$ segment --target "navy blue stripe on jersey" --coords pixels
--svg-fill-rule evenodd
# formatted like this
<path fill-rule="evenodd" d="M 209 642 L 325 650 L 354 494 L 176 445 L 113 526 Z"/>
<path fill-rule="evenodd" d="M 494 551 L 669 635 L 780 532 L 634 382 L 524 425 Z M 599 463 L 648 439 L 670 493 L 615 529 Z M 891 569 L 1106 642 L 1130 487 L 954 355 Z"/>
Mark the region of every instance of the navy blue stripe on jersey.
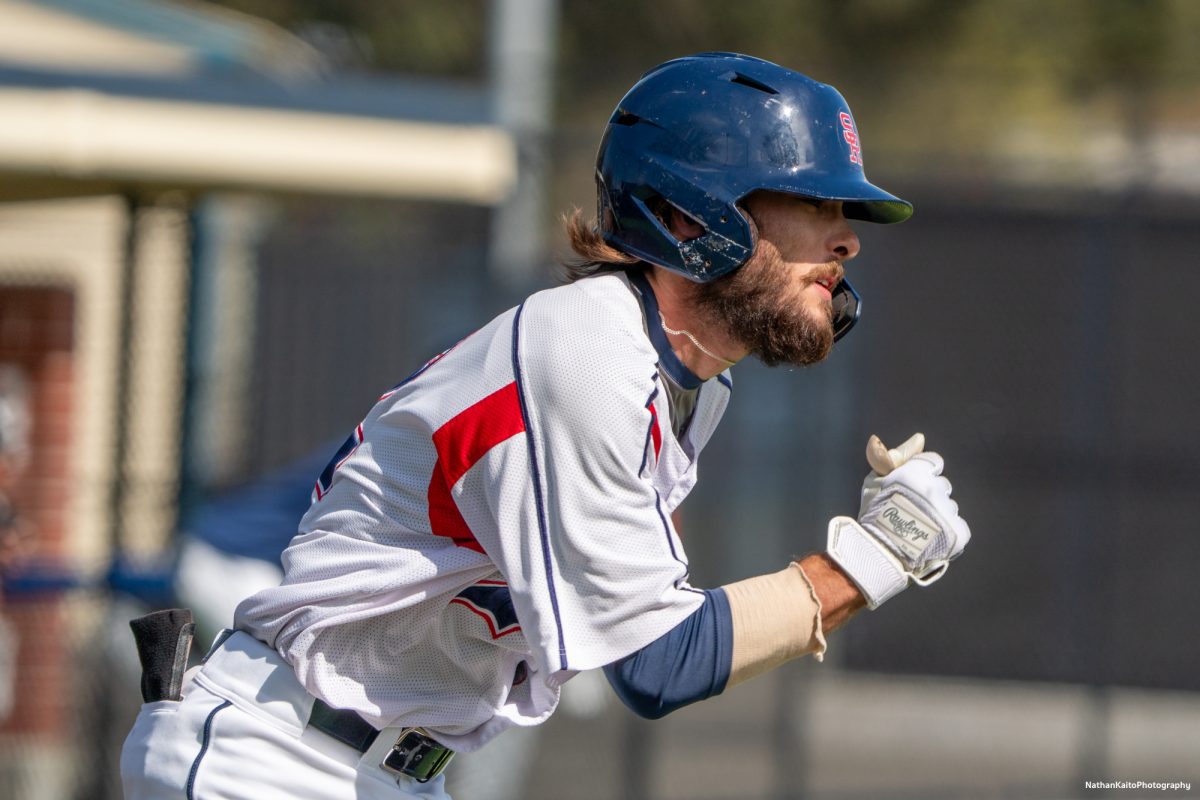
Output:
<path fill-rule="evenodd" d="M 699 609 L 666 634 L 625 658 L 604 667 L 604 671 L 615 692 L 628 707 L 642 717 L 657 719 L 679 708 L 721 693 L 726 687 L 732 667 L 733 628 L 730 607 L 723 589 L 704 590 L 705 602 Z"/>
<path fill-rule="evenodd" d="M 330 489 L 334 473 L 355 451 L 365 438 L 361 422 L 342 444 L 320 474 L 314 488 L 315 500 L 321 500 Z"/>
<path fill-rule="evenodd" d="M 731 392 L 733 388 L 731 379 L 724 373 L 719 373 L 717 376 L 718 381 L 723 385 Z"/>
<path fill-rule="evenodd" d="M 210 744 L 213 723 L 216 714 L 231 705 L 231 701 L 226 700 L 213 709 L 206 718 L 203 728 L 201 747 L 190 769 L 185 789 L 187 800 L 194 800 L 194 788 L 200 764 L 206 754 Z"/>
<path fill-rule="evenodd" d="M 661 497 L 655 489 L 656 501 L 656 509 L 662 523 L 664 532 L 672 557 L 687 569 L 688 563 L 679 557 L 673 543 L 671 532 L 671 527 L 663 511 L 662 506 Z"/>
<path fill-rule="evenodd" d="M 379 398 L 381 400 L 385 399 L 400 389 L 420 376 L 427 370 L 447 355 L 461 344 L 465 337 L 449 347 L 431 358 L 401 381 L 392 387 Z"/>
<path fill-rule="evenodd" d="M 334 472 L 345 462 L 364 439 L 361 422 L 355 430 L 342 444 L 334 456 L 327 464 L 318 478 L 313 491 L 313 501 L 320 501 L 329 490 L 332 482 Z M 379 400 L 384 400 L 404 386 L 417 378 L 447 355 L 466 339 L 464 338 L 430 359 L 399 383 L 394 386 L 382 395 Z"/>
<path fill-rule="evenodd" d="M 689 390 L 698 387 L 704 382 L 682 363 L 673 350 L 662 326 L 662 321 L 655 296 L 649 283 L 642 272 L 630 270 L 627 274 L 630 281 L 636 287 L 641 298 L 646 319 L 648 333 L 651 341 L 659 355 L 661 367 L 681 388 Z"/>
<path fill-rule="evenodd" d="M 643 475 L 648 459 L 651 439 L 657 420 L 652 412 L 650 422 L 647 427 L 643 450 L 643 459 L 638 471 L 639 476 Z M 650 395 L 645 405 L 646 409 L 650 409 L 659 392 L 657 385 Z"/>
<path fill-rule="evenodd" d="M 540 541 L 543 553 L 544 567 L 552 609 L 554 615 L 559 646 L 560 670 L 569 669 L 561 616 L 557 598 L 549 540 L 548 527 L 542 493 L 540 472 L 537 459 L 535 430 L 532 425 L 523 387 L 523 379 L 519 352 L 521 315 L 524 307 L 523 302 L 517 309 L 514 316 L 512 339 L 512 362 L 521 415 L 525 428 L 531 469 Z"/>
<path fill-rule="evenodd" d="M 492 639 L 494 640 L 521 630 L 508 586 L 493 582 L 474 584 L 466 588 L 450 601 L 467 608 L 485 621 Z"/>

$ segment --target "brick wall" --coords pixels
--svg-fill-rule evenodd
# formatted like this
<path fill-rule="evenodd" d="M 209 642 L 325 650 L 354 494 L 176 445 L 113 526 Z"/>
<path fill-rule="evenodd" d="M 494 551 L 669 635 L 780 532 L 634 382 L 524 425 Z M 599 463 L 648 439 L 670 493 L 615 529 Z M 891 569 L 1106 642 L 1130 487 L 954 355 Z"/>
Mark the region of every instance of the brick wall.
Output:
<path fill-rule="evenodd" d="M 11 459 L 0 475 L 0 490 L 8 497 L 33 536 L 22 556 L 53 565 L 65 557 L 71 492 L 69 467 L 74 429 L 74 345 L 76 304 L 73 291 L 57 288 L 0 286 L 0 365 L 23 376 L 30 420 L 28 455 L 23 459 Z M 0 610 L 14 626 L 19 638 L 14 708 L 0 727 L 0 732 L 53 737 L 66 731 L 68 698 L 62 688 L 70 685 L 65 609 L 59 593 L 7 595 Z"/>

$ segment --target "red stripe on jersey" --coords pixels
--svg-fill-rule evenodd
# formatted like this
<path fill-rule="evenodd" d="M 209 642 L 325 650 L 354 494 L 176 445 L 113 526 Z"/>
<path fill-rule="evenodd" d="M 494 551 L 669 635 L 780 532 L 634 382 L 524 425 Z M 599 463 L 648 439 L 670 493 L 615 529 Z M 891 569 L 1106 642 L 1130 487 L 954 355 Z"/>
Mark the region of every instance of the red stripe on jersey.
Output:
<path fill-rule="evenodd" d="M 497 630 L 497 622 L 492 615 L 485 610 L 479 608 L 464 598 L 456 597 L 448 601 L 452 604 L 457 604 L 464 607 L 484 620 L 488 628 L 492 639 L 495 640 L 507 635 L 520 631 L 521 629 L 520 625 L 514 625 L 502 630 Z"/>
<path fill-rule="evenodd" d="M 435 466 L 428 490 L 427 499 L 431 530 L 436 535 L 448 537 L 458 546 L 484 553 L 482 546 L 478 543 L 459 511 L 454 501 L 439 465 Z"/>
<path fill-rule="evenodd" d="M 661 450 L 662 438 L 657 412 L 652 399 L 648 406 L 652 418 L 651 423 L 651 436 L 653 443 L 656 460 Z"/>
<path fill-rule="evenodd" d="M 458 414 L 434 432 L 432 439 L 438 455 L 427 493 L 430 524 L 434 534 L 451 538 L 456 545 L 484 552 L 466 523 L 452 497 L 451 489 L 492 447 L 525 430 L 516 385 L 514 381 Z"/>

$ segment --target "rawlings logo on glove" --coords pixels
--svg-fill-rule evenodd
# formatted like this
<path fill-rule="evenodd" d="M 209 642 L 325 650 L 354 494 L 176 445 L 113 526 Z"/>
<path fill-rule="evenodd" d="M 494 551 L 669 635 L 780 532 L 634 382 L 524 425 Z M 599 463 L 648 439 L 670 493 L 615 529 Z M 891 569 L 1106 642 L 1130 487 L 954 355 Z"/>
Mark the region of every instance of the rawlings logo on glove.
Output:
<path fill-rule="evenodd" d="M 830 521 L 828 552 L 860 589 L 872 609 L 906 588 L 910 580 L 921 585 L 928 585 L 943 575 L 949 562 L 960 554 L 970 538 L 970 529 L 958 513 L 958 506 L 951 498 L 952 485 L 942 476 L 943 460 L 937 453 L 923 453 L 924 437 L 919 433 L 898 448 L 888 451 L 874 435 L 868 444 L 867 457 L 874 471 L 863 481 L 859 518 L 837 517 Z"/>
<path fill-rule="evenodd" d="M 938 531 L 932 522 L 923 518 L 919 511 L 900 496 L 896 496 L 878 517 L 878 523 L 883 531 L 887 534 L 892 544 L 901 550 L 911 560 L 919 559 Z"/>

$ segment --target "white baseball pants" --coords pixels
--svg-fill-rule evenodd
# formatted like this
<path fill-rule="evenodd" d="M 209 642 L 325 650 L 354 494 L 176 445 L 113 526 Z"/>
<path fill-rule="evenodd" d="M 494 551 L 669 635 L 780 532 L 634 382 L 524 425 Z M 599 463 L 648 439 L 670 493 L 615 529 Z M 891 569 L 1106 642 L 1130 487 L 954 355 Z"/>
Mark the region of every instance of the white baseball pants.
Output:
<path fill-rule="evenodd" d="M 143 706 L 124 745 L 121 758 L 121 775 L 126 800 L 261 800 L 276 798 L 295 800 L 447 800 L 443 775 L 424 784 L 391 774 L 378 766 L 400 732 L 383 731 L 365 755 L 306 725 L 314 701 L 296 679 L 292 668 L 272 649 L 244 633 L 235 633 L 185 678 L 182 701 L 160 701 Z"/>

